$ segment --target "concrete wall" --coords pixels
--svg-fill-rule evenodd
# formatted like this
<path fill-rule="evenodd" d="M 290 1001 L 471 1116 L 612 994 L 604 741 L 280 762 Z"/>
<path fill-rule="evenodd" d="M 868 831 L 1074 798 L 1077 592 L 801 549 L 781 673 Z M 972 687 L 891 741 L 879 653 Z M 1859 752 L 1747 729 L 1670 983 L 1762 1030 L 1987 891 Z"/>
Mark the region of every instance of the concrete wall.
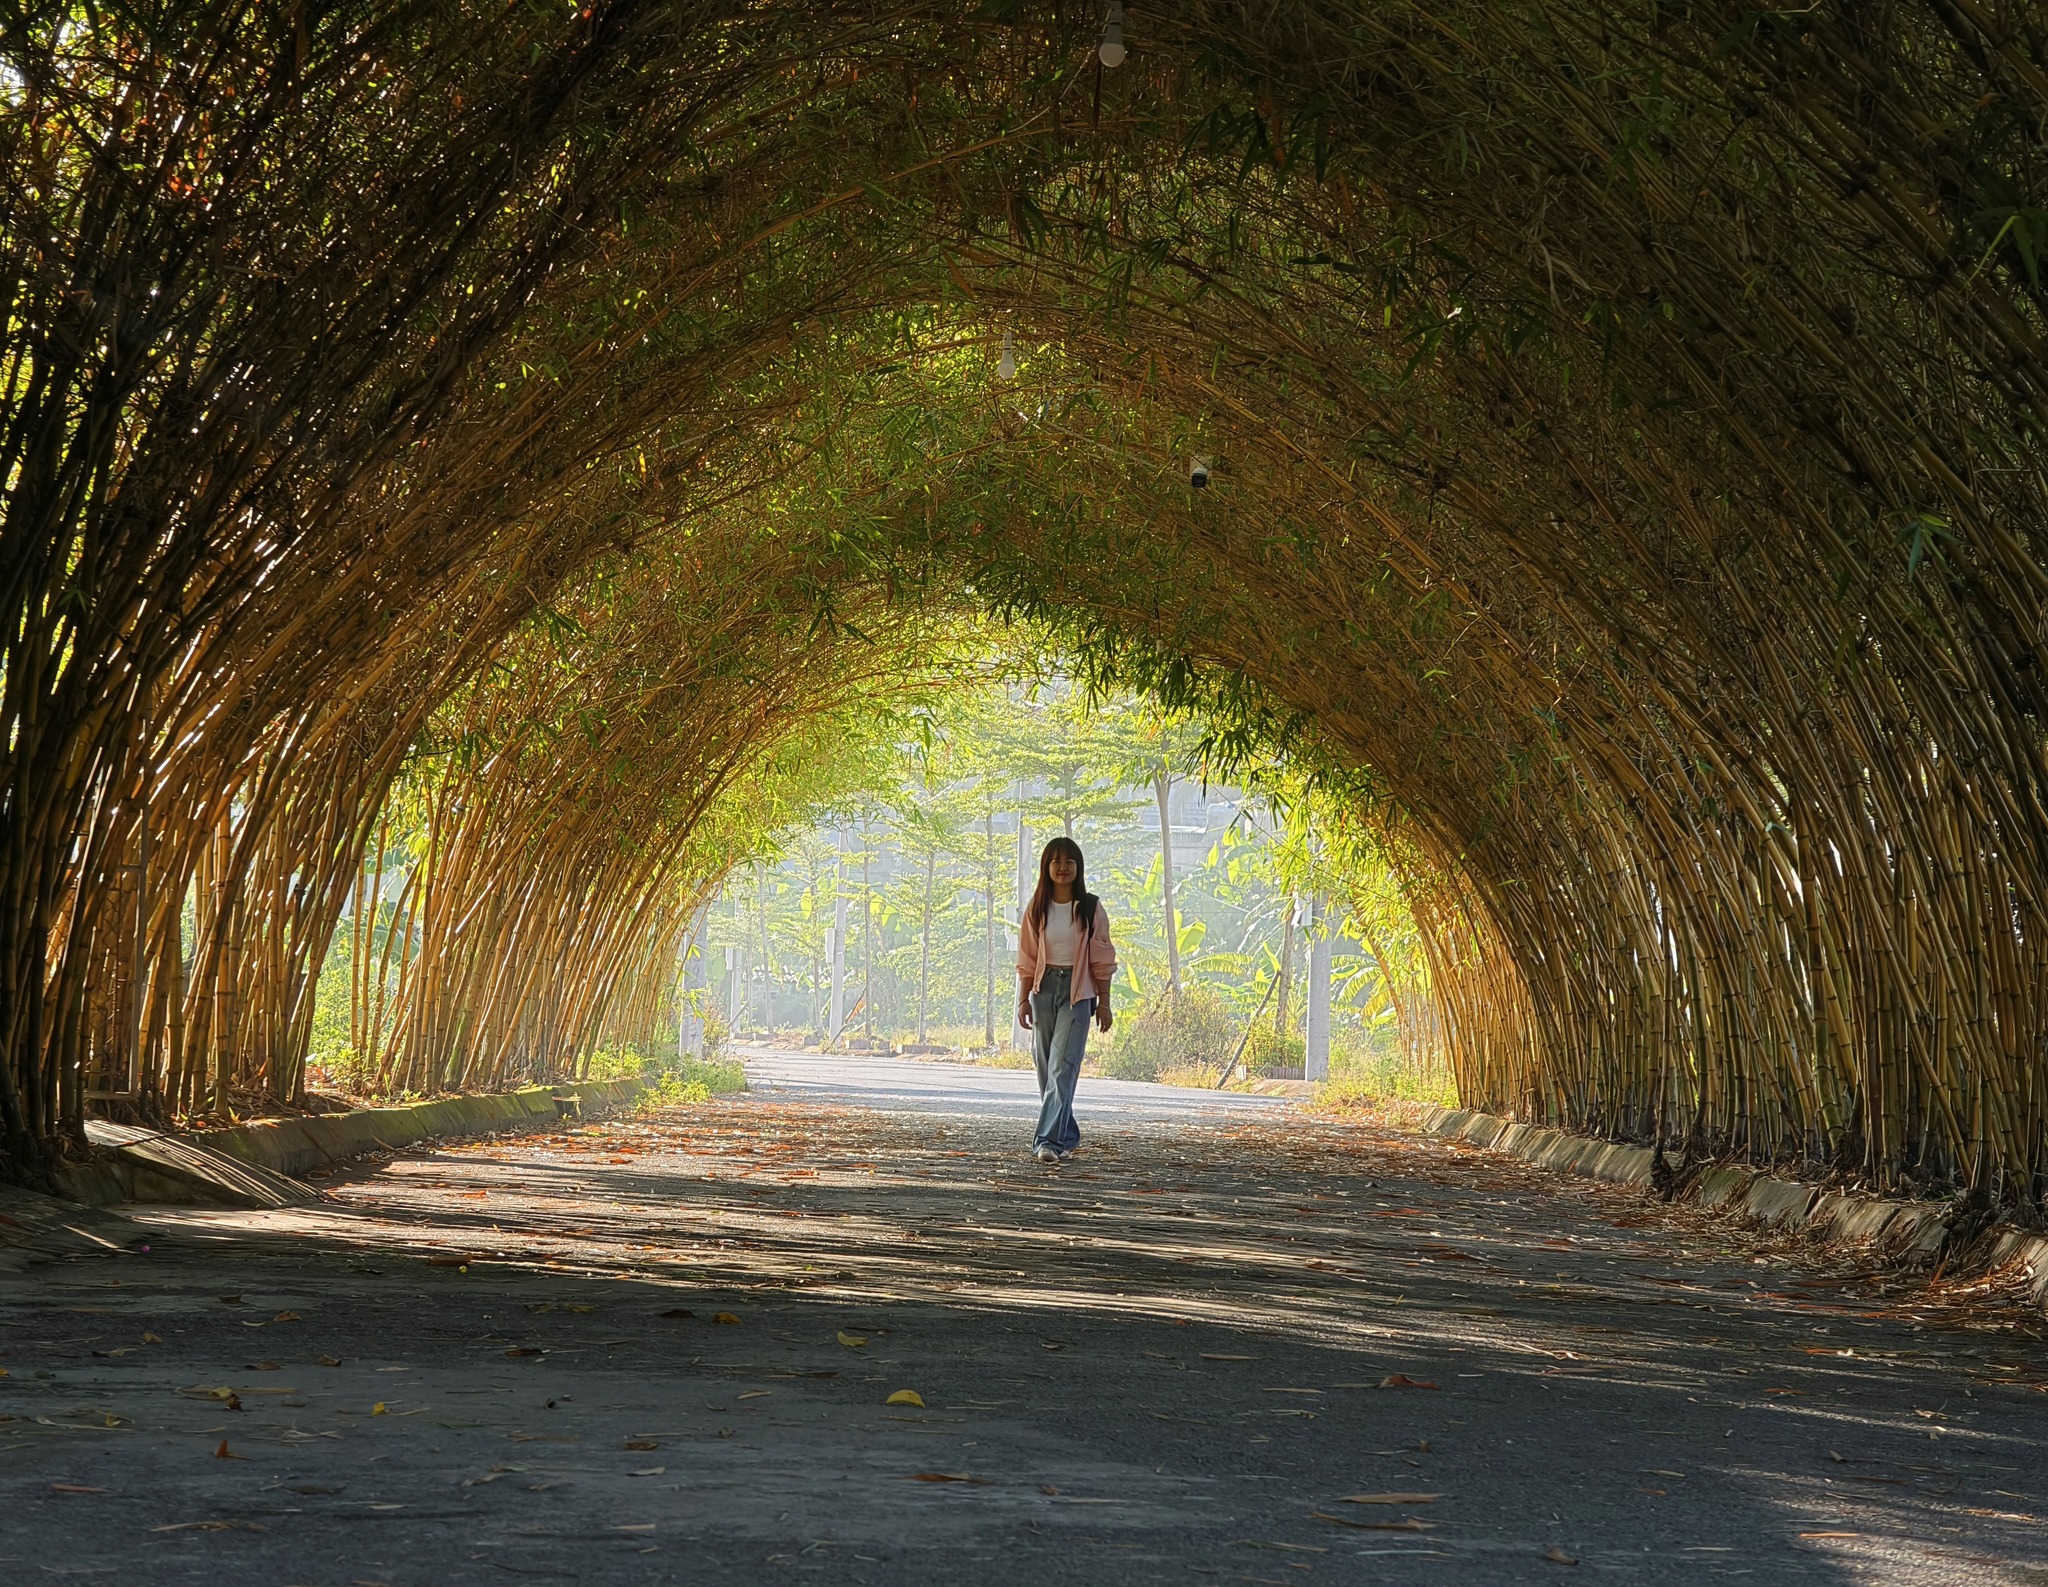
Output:
<path fill-rule="evenodd" d="M 88 1120 L 87 1137 L 97 1150 L 91 1161 L 76 1165 L 65 1175 L 64 1192 L 75 1200 L 99 1206 L 128 1201 L 277 1207 L 318 1198 L 318 1191 L 302 1181 L 308 1174 L 381 1150 L 395 1150 L 432 1138 L 551 1128 L 564 1120 L 556 1097 L 575 1097 L 577 1116 L 592 1118 L 631 1104 L 644 1087 L 638 1079 L 567 1087 L 535 1087 L 507 1093 L 458 1096 L 415 1104 L 257 1121 L 227 1129 L 172 1133 Z"/>

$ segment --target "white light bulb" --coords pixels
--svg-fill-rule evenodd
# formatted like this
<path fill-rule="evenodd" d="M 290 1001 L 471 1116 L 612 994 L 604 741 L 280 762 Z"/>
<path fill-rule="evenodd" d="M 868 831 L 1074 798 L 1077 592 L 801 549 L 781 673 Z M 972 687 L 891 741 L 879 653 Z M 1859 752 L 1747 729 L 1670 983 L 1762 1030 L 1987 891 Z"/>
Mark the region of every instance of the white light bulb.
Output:
<path fill-rule="evenodd" d="M 1003 334 L 1000 354 L 997 366 L 997 375 L 1005 381 L 1015 380 L 1017 368 L 1011 333 L 1007 328 Z"/>
<path fill-rule="evenodd" d="M 1123 6 L 1120 0 L 1113 0 L 1108 9 L 1108 13 L 1098 50 L 1098 56 L 1102 66 L 1113 69 L 1122 65 L 1127 57 L 1122 31 Z"/>

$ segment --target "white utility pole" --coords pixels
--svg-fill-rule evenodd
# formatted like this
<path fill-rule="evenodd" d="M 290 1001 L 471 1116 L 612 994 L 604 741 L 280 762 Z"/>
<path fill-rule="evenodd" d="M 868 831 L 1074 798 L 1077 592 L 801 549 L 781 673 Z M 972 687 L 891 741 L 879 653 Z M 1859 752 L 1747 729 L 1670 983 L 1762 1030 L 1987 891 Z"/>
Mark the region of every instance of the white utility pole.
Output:
<path fill-rule="evenodd" d="M 826 1042 L 828 1047 L 837 1042 L 843 1029 L 845 1008 L 847 903 L 844 882 L 844 856 L 847 850 L 849 833 L 842 825 L 836 832 L 836 849 L 833 874 L 833 924 L 829 931 L 830 979 L 829 1015 Z"/>
<path fill-rule="evenodd" d="M 692 919 L 684 944 L 682 985 L 683 1005 L 679 1022 L 677 1051 L 679 1059 L 702 1057 L 704 1042 L 704 1024 L 696 999 L 707 985 L 703 939 L 708 913 L 708 904 L 701 904 Z"/>
<path fill-rule="evenodd" d="M 1157 803 L 1162 865 L 1162 897 L 1169 972 L 1168 997 L 1177 1001 L 1181 988 L 1181 980 L 1177 915 L 1170 815 L 1170 799 L 1173 779 L 1170 773 L 1162 770 L 1155 774 L 1154 783 Z"/>
<path fill-rule="evenodd" d="M 1017 917 L 1021 925 L 1024 912 L 1035 886 L 1036 878 L 1031 856 L 1028 827 L 1023 808 L 1027 785 L 1020 780 L 1018 787 L 1017 894 Z M 1013 1007 L 1012 1014 L 1012 1037 L 1015 1048 L 1020 1051 L 1032 1051 L 1032 1036 L 1018 1020 Z"/>
<path fill-rule="evenodd" d="M 1305 1013 L 1305 1079 L 1327 1080 L 1329 1070 L 1332 962 L 1331 924 L 1327 900 L 1316 894 L 1310 902 L 1312 936 L 1309 955 L 1307 1001 Z"/>

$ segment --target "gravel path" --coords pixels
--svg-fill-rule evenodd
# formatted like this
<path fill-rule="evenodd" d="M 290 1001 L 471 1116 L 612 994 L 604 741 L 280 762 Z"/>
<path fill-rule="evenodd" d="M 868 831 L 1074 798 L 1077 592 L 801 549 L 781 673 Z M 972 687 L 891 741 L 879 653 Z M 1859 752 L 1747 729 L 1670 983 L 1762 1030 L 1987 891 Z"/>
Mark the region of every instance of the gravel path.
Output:
<path fill-rule="evenodd" d="M 640 1120 L 411 1152 L 334 1177 L 328 1204 L 268 1214 L 148 1209 L 148 1253 L 103 1254 L 0 1277 L 0 1581 L 103 1576 L 144 1583 L 423 1587 L 490 1582 L 990 1584 L 1667 1582 L 2048 1583 L 2048 1351 L 2017 1316 L 1815 1268 L 1793 1248 L 1618 1188 L 1557 1178 L 1487 1153 L 1256 1100 L 1083 1082 L 1083 1154 L 1056 1171 L 1024 1160 L 1028 1078 L 1015 1072 L 780 1055 L 753 1057 L 754 1094 Z"/>

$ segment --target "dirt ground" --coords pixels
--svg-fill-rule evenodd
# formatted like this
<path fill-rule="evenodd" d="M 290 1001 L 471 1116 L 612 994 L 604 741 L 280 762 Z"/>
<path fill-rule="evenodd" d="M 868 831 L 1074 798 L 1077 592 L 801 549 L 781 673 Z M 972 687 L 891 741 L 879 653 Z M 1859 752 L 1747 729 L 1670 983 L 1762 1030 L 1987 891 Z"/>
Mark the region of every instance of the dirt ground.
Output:
<path fill-rule="evenodd" d="M 148 1246 L 0 1275 L 0 1580 L 76 1577 L 310 1587 L 435 1587 L 468 1582 L 1247 1583 L 1655 1582 L 2048 1583 L 2048 1358 L 2038 1326 L 1984 1294 L 1930 1292 L 1627 1190 L 1554 1176 L 1471 1148 L 1276 1107 L 1095 1130 L 1074 1163 L 1051 1171 L 1025 1160 L 1014 1118 L 854 1107 L 824 1089 L 798 1098 L 766 1093 L 540 1137 L 419 1149 L 327 1179 L 329 1203 L 275 1213 L 139 1210 Z"/>

